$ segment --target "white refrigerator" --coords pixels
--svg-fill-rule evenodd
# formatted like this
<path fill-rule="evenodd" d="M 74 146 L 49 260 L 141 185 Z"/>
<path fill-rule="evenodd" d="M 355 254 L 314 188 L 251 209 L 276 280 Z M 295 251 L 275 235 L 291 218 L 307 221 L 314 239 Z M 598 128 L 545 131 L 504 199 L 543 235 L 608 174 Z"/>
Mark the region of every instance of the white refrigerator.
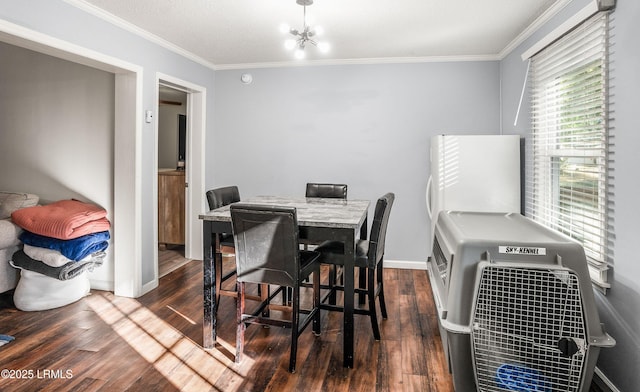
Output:
<path fill-rule="evenodd" d="M 519 135 L 439 135 L 431 138 L 430 157 L 431 172 L 427 184 L 426 196 L 427 210 L 431 223 L 431 230 L 428 250 L 431 255 L 433 237 L 438 214 L 442 210 L 521 213 L 521 177 L 520 139 Z"/>

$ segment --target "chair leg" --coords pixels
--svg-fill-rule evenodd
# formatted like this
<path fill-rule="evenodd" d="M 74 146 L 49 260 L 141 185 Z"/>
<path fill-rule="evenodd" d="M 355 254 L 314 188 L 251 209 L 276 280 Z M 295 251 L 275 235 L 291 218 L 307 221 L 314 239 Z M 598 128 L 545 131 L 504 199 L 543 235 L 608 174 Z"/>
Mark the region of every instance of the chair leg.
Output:
<path fill-rule="evenodd" d="M 381 312 L 383 319 L 387 319 L 387 313 L 384 293 L 383 272 L 383 265 L 381 261 L 376 268 L 377 272 L 377 280 L 379 287 L 379 294 L 378 294 Z"/>
<path fill-rule="evenodd" d="M 373 332 L 375 340 L 380 341 L 380 334 L 377 317 L 377 313 L 375 303 L 375 288 L 376 288 L 374 283 L 375 273 L 374 269 L 370 268 L 369 267 L 368 271 L 368 283 L 367 281 L 368 288 L 367 288 L 369 308 L 369 314 L 371 322 Z"/>
<path fill-rule="evenodd" d="M 283 287 L 282 294 L 282 305 L 291 305 L 292 297 L 292 288 L 288 287 Z"/>
<path fill-rule="evenodd" d="M 313 324 L 313 331 L 316 336 L 320 336 L 321 332 L 321 316 L 319 307 L 320 307 L 320 268 L 313 272 L 313 308 L 315 311 L 314 317 L 312 322 Z"/>
<path fill-rule="evenodd" d="M 242 319 L 245 311 L 245 282 L 240 282 L 236 285 L 238 286 L 237 307 L 237 317 L 236 346 L 236 350 L 235 363 L 240 363 L 243 354 L 244 344 L 244 334 L 246 326 Z"/>
<path fill-rule="evenodd" d="M 308 249 L 308 244 L 304 243 L 306 244 L 303 244 L 303 250 L 307 251 Z M 309 281 L 309 277 L 306 277 L 304 280 L 305 283 L 308 283 Z"/>
<path fill-rule="evenodd" d="M 259 284 L 258 287 L 258 292 L 260 296 L 261 300 L 261 302 L 265 302 L 269 300 L 268 299 L 270 295 L 270 286 L 267 284 Z M 269 317 L 270 315 L 270 310 L 269 306 L 266 306 L 263 311 L 262 314 L 263 317 Z"/>
<path fill-rule="evenodd" d="M 359 267 L 359 288 L 365 288 L 367 284 L 367 272 L 368 268 L 363 267 Z M 363 294 L 358 294 L 358 303 L 361 305 L 365 303 L 365 295 Z"/>
<path fill-rule="evenodd" d="M 330 287 L 329 304 L 334 305 L 335 305 L 337 301 L 336 290 L 334 288 L 336 284 L 336 276 L 337 278 L 336 270 L 336 266 L 334 265 L 330 265 L 329 267 L 328 286 Z"/>
<path fill-rule="evenodd" d="M 292 316 L 291 335 L 292 333 L 289 370 L 291 373 L 295 373 L 295 369 L 297 353 L 297 347 L 299 331 L 300 307 L 299 301 L 300 287 L 298 286 L 292 289 L 293 293 L 292 298 Z"/>

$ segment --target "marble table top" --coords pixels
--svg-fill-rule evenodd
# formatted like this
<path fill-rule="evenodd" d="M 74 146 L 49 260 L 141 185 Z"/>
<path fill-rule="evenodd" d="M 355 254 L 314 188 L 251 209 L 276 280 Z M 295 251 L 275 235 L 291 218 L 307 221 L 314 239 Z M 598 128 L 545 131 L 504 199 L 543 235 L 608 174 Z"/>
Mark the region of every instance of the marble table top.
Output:
<path fill-rule="evenodd" d="M 328 198 L 298 198 L 274 196 L 257 196 L 240 201 L 243 204 L 253 204 L 290 207 L 295 207 L 297 212 L 298 224 L 302 226 L 332 227 L 343 228 L 356 228 L 360 227 L 366 218 L 370 201 L 366 200 L 351 200 Z M 203 220 L 220 221 L 230 221 L 230 206 L 223 207 L 200 214 L 199 218 Z"/>

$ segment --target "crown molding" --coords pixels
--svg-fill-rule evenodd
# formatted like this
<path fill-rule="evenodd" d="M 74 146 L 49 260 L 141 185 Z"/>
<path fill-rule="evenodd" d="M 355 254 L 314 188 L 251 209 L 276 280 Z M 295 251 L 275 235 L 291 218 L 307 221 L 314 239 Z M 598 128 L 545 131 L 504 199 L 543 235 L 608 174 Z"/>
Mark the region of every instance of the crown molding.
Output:
<path fill-rule="evenodd" d="M 499 61 L 503 59 L 573 0 L 560 0 L 547 10 L 513 40 L 499 54 L 453 56 L 400 57 L 388 58 L 373 58 L 294 61 L 232 64 L 214 64 L 172 43 L 83 0 L 62 0 L 73 6 L 171 51 L 215 71 L 220 70 L 233 70 L 267 68 L 338 65 L 404 64 L 409 63 L 456 62 Z"/>
<path fill-rule="evenodd" d="M 210 69 L 215 70 L 216 66 L 212 63 L 196 55 L 137 26 L 99 8 L 83 0 L 62 0 L 75 7 L 93 15 L 123 29 L 184 57 Z"/>
<path fill-rule="evenodd" d="M 534 33 L 550 20 L 570 3 L 574 0 L 560 0 L 547 10 L 535 20 L 512 41 L 502 50 L 498 56 L 500 60 L 505 58 L 514 50 Z"/>
<path fill-rule="evenodd" d="M 359 65 L 394 64 L 417 63 L 426 63 L 463 62 L 499 61 L 500 59 L 498 55 L 472 55 L 468 56 L 439 56 L 417 57 L 374 58 L 350 59 L 318 60 L 256 63 L 228 64 L 216 65 L 216 70 L 235 70 L 246 69 L 269 68 L 294 67 L 317 66 L 342 65 Z"/>
<path fill-rule="evenodd" d="M 550 32 L 540 40 L 527 49 L 521 56 L 522 60 L 525 61 L 533 56 L 564 35 L 571 30 L 598 12 L 599 6 L 596 1 L 592 1 L 587 5 Z"/>

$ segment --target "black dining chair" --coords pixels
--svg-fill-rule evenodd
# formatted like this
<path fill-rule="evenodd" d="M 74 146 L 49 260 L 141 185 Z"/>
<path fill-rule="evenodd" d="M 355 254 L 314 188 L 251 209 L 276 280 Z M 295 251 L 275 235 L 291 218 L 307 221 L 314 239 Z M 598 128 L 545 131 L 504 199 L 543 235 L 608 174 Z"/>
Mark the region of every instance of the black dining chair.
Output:
<path fill-rule="evenodd" d="M 312 183 L 306 183 L 306 197 L 329 198 L 347 199 L 347 185 L 345 184 Z"/>
<path fill-rule="evenodd" d="M 291 328 L 291 346 L 289 368 L 290 373 L 295 373 L 298 335 L 312 322 L 315 335 L 320 335 L 320 266 L 317 252 L 300 250 L 298 222 L 296 209 L 292 207 L 284 207 L 253 205 L 239 203 L 230 206 L 233 232 L 236 246 L 237 281 L 238 289 L 237 310 L 236 363 L 241 361 L 244 349 L 244 335 L 247 324 L 262 324 L 280 326 Z M 271 295 L 268 290 L 263 290 L 263 300 L 253 313 L 246 313 L 245 302 L 245 284 L 248 282 L 281 286 Z M 292 293 L 291 306 L 283 315 L 290 315 L 289 319 L 271 317 L 269 310 L 271 300 L 281 291 L 291 287 Z M 309 309 L 300 309 L 300 289 L 302 281 L 313 273 L 313 306 Z"/>
<path fill-rule="evenodd" d="M 368 315 L 370 318 L 375 340 L 380 340 L 380 335 L 375 302 L 378 297 L 382 318 L 387 319 L 387 311 L 384 297 L 383 266 L 386 233 L 391 209 L 395 198 L 394 193 L 388 193 L 377 200 L 372 226 L 368 240 L 358 240 L 356 246 L 356 252 L 355 267 L 367 270 L 366 289 L 356 287 L 354 292 L 366 294 L 368 299 L 368 309 L 354 309 L 354 313 Z M 336 241 L 328 241 L 319 245 L 315 250 L 320 253 L 320 262 L 329 264 L 344 265 L 344 243 Z M 343 307 L 323 303 L 320 307 L 333 311 L 344 311 Z M 334 285 L 333 290 L 344 290 L 343 286 Z"/>
<path fill-rule="evenodd" d="M 206 194 L 207 199 L 210 211 L 230 204 L 236 202 L 240 202 L 240 196 L 238 186 L 228 186 L 209 190 Z M 228 280 L 232 277 L 236 275 L 236 268 L 225 273 L 222 270 L 222 265 L 220 268 L 216 268 L 216 292 L 218 299 L 220 295 L 236 297 L 236 290 L 222 290 L 222 283 Z M 218 242 L 219 250 L 223 255 L 231 256 L 235 256 L 235 246 L 232 233 L 222 233 L 218 235 Z"/>
<path fill-rule="evenodd" d="M 348 186 L 345 184 L 317 183 L 307 183 L 305 197 L 310 198 L 324 198 L 347 199 L 347 194 Z M 338 273 L 335 265 L 332 265 L 329 271 L 329 279 L 328 286 L 324 285 L 321 287 L 325 288 L 329 288 L 334 285 L 338 277 Z M 312 243 L 302 239 L 302 244 L 304 245 L 304 249 L 308 249 L 309 245 L 318 245 L 318 243 Z M 331 303 L 335 303 L 335 296 L 331 295 Z"/>
<path fill-rule="evenodd" d="M 206 192 L 206 195 L 210 210 L 212 210 L 223 206 L 228 205 L 234 202 L 240 202 L 240 197 L 239 190 L 237 186 L 229 186 L 225 187 L 222 187 L 210 190 Z"/>

